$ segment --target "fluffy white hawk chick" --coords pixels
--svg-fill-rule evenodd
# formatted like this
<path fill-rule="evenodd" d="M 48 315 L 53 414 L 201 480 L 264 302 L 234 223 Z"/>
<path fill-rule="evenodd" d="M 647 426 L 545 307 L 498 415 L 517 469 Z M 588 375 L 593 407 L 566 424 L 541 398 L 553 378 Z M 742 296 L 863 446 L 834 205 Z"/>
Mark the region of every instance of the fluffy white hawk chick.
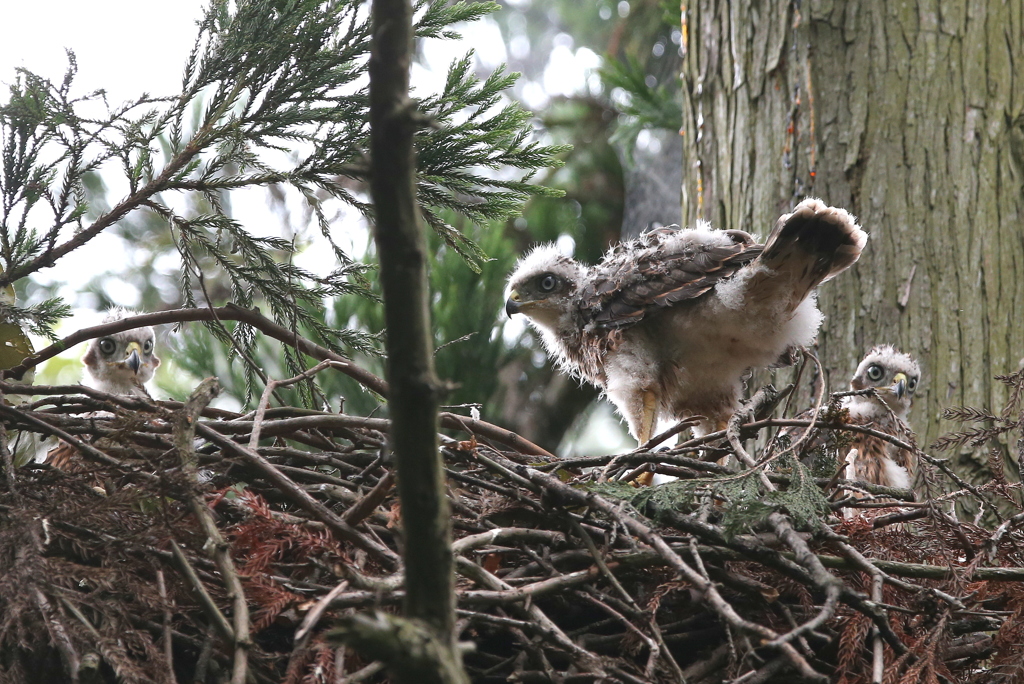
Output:
<path fill-rule="evenodd" d="M 88 384 L 96 389 L 113 394 L 124 395 L 149 396 L 144 386 L 153 376 L 161 361 L 154 353 L 155 335 L 153 327 L 144 327 L 117 333 L 92 340 L 83 359 L 86 370 Z M 109 323 L 125 318 L 129 313 L 122 309 L 113 309 L 102 322 Z"/>
<path fill-rule="evenodd" d="M 750 367 L 772 366 L 791 350 L 813 343 L 823 318 L 815 303 L 815 288 L 856 262 L 868 237 L 844 209 L 831 207 L 810 198 L 779 219 L 765 245 L 756 244 L 751 235 L 739 230 L 714 230 L 704 222 L 689 230 L 659 229 L 612 248 L 596 266 L 585 266 L 559 253 L 553 245 L 540 246 L 522 259 L 509 280 L 506 313 L 523 313 L 538 331 L 548 352 L 561 368 L 600 387 L 628 422 L 631 433 L 642 444 L 652 436 L 657 419 L 676 420 L 698 415 L 704 417 L 697 429 L 702 433 L 721 427 L 738 406 L 742 377 Z"/>
<path fill-rule="evenodd" d="M 849 411 L 848 422 L 857 425 L 869 425 L 879 431 L 896 436 L 900 434 L 899 421 L 906 422 L 921 375 L 920 367 L 913 358 L 890 345 L 881 345 L 873 348 L 860 363 L 850 383 L 851 390 L 875 389 L 875 393 L 844 397 L 844 407 Z M 916 460 L 912 452 L 902 449 L 881 438 L 857 433 L 851 447 L 852 479 L 898 488 L 911 488 L 916 468 Z"/>
<path fill-rule="evenodd" d="M 86 375 L 86 384 L 98 390 L 117 395 L 150 397 L 144 385 L 151 379 L 161 362 L 154 352 L 155 334 L 152 327 L 143 327 L 92 339 L 83 358 Z M 59 444 L 47 452 L 46 462 L 59 470 L 72 471 L 82 467 L 82 458 L 75 447 L 61 440 Z M 103 319 L 102 323 L 109 323 L 121 320 L 132 313 L 120 308 L 115 308 Z M 91 416 L 110 415 L 102 412 L 90 414 Z"/>

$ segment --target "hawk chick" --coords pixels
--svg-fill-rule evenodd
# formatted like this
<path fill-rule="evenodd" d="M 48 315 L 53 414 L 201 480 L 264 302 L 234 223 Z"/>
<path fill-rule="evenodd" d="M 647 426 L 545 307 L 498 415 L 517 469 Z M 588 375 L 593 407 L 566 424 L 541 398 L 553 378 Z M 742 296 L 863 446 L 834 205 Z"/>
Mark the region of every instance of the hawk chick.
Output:
<path fill-rule="evenodd" d="M 148 396 L 144 386 L 153 376 L 161 361 L 154 353 L 155 335 L 152 326 L 117 333 L 92 340 L 83 358 L 89 385 L 99 390 L 113 394 L 143 396 Z M 129 313 L 119 308 L 111 311 L 102 323 L 110 323 L 125 318 Z"/>
<path fill-rule="evenodd" d="M 906 422 L 921 375 L 918 363 L 909 355 L 901 352 L 890 345 L 881 345 L 873 348 L 860 363 L 850 385 L 852 390 L 875 389 L 875 393 L 845 397 L 844 406 L 849 412 L 849 423 L 857 425 L 869 425 L 879 431 L 894 435 L 899 435 L 899 421 Z M 911 488 L 916 468 L 916 460 L 912 452 L 902 449 L 880 438 L 858 433 L 851 446 L 852 464 L 852 479 L 898 488 Z"/>
<path fill-rule="evenodd" d="M 118 395 L 149 397 L 144 385 L 151 379 L 161 362 L 154 352 L 155 336 L 153 327 L 144 327 L 96 338 L 91 341 L 83 358 L 85 366 L 87 385 L 101 391 Z M 76 448 L 61 439 L 57 446 L 48 451 L 45 459 L 52 467 L 71 472 L 81 467 L 81 457 Z M 111 323 L 127 317 L 131 313 L 121 308 L 115 308 L 103 319 L 102 323 Z"/>
<path fill-rule="evenodd" d="M 596 266 L 586 266 L 558 253 L 553 245 L 540 246 L 522 259 L 510 278 L 506 313 L 523 313 L 540 334 L 547 351 L 563 369 L 600 387 L 628 422 L 631 433 L 642 444 L 652 436 L 658 418 L 674 420 L 696 415 L 705 417 L 698 429 L 703 433 L 723 426 L 738 405 L 742 377 L 749 368 L 773 365 L 790 350 L 813 343 L 822 320 L 815 301 L 814 288 L 856 263 L 868 237 L 844 209 L 831 207 L 810 198 L 779 219 L 765 245 L 756 244 L 751 235 L 739 230 L 713 230 L 705 221 L 688 230 L 659 229 L 612 248 Z"/>

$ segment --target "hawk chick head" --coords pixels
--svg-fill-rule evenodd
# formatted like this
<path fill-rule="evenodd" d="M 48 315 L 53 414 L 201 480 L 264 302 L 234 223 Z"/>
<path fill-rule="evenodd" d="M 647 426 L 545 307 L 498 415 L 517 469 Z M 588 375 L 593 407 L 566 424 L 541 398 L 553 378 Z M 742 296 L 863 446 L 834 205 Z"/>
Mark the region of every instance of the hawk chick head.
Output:
<path fill-rule="evenodd" d="M 873 413 L 881 414 L 886 411 L 882 403 L 902 420 L 906 420 L 921 376 L 921 371 L 917 362 L 909 355 L 901 352 L 891 345 L 881 345 L 873 348 L 860 363 L 850 383 L 851 389 L 856 390 L 875 388 L 877 396 L 871 394 L 851 397 L 850 408 L 870 418 Z"/>
<path fill-rule="evenodd" d="M 844 405 L 849 411 L 849 423 L 869 426 L 886 434 L 902 437 L 907 429 L 906 422 L 913 397 L 921 377 L 920 367 L 913 358 L 890 345 L 880 345 L 871 349 L 859 365 L 850 384 L 853 390 L 875 388 L 874 394 L 848 396 L 844 398 Z M 912 451 L 902 449 L 890 442 L 874 435 L 858 434 L 852 443 L 846 461 L 852 465 L 847 475 L 853 479 L 899 488 L 912 488 L 918 459 Z"/>
<path fill-rule="evenodd" d="M 510 317 L 518 313 L 523 313 L 540 333 L 547 349 L 564 366 L 565 360 L 560 356 L 558 340 L 564 337 L 576 323 L 575 306 L 580 283 L 586 274 L 585 269 L 570 258 L 560 253 L 554 245 L 541 245 L 522 258 L 509 281 L 505 312 Z"/>
<path fill-rule="evenodd" d="M 83 359 L 91 386 L 108 393 L 124 395 L 146 395 L 143 385 L 151 379 L 161 362 L 154 352 L 155 334 L 151 326 L 121 332 L 93 339 L 90 344 Z M 123 319 L 130 314 L 122 309 L 113 309 L 102 322 L 108 323 Z"/>

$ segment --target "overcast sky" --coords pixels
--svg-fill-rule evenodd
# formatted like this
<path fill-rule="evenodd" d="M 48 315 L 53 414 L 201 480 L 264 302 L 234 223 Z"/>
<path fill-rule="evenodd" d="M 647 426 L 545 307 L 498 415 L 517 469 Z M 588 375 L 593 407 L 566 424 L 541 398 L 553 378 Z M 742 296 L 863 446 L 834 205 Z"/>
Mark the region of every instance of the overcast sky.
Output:
<path fill-rule="evenodd" d="M 171 2 L 155 2 L 151 0 L 37 0 L 33 2 L 4 2 L 4 20 L 0 25 L 0 81 L 6 85 L 15 80 L 15 67 L 22 67 L 55 81 L 63 77 L 67 64 L 65 49 L 74 50 L 79 66 L 78 84 L 80 94 L 105 87 L 112 102 L 120 102 L 144 92 L 155 94 L 177 91 L 183 63 L 196 34 L 195 22 L 201 17 L 205 0 L 175 0 Z"/>

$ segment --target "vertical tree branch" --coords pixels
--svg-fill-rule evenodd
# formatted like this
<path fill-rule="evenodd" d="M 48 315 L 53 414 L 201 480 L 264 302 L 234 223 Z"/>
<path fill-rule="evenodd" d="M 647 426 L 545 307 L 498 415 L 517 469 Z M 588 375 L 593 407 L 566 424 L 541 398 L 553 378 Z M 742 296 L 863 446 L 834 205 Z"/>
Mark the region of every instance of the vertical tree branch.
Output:
<path fill-rule="evenodd" d="M 232 601 L 233 616 L 234 654 L 231 684 L 245 684 L 248 671 L 248 653 L 251 645 L 248 606 L 241 581 L 235 569 L 228 542 L 220 532 L 207 505 L 198 494 L 193 493 L 188 500 L 189 507 L 208 537 L 210 555 L 216 564 L 227 592 Z M 198 485 L 196 470 L 197 459 L 193 443 L 196 430 L 196 423 L 202 411 L 220 391 L 220 385 L 216 378 L 207 378 L 197 386 L 181 411 L 176 415 L 173 427 L 175 444 L 179 454 L 184 472 Z"/>
<path fill-rule="evenodd" d="M 405 612 L 409 618 L 422 620 L 434 631 L 444 651 L 457 660 L 454 635 L 455 605 L 449 505 L 444 491 L 443 466 L 437 442 L 439 383 L 434 371 L 432 335 L 430 329 L 426 264 L 427 249 L 416 206 L 413 137 L 417 125 L 414 105 L 409 98 L 409 72 L 412 50 L 412 8 L 409 0 L 374 0 L 372 7 L 372 37 L 370 65 L 371 186 L 376 222 L 374 235 L 380 257 L 380 274 L 385 305 L 388 397 L 392 421 L 390 437 L 396 459 L 405 538 L 406 586 Z"/>
<path fill-rule="evenodd" d="M 172 605 L 169 598 L 162 570 L 156 570 L 158 588 L 164 612 L 163 621 L 163 646 L 164 656 L 167 666 L 167 675 L 169 684 L 177 684 L 174 668 L 173 645 L 172 632 L 173 628 L 172 621 Z"/>

